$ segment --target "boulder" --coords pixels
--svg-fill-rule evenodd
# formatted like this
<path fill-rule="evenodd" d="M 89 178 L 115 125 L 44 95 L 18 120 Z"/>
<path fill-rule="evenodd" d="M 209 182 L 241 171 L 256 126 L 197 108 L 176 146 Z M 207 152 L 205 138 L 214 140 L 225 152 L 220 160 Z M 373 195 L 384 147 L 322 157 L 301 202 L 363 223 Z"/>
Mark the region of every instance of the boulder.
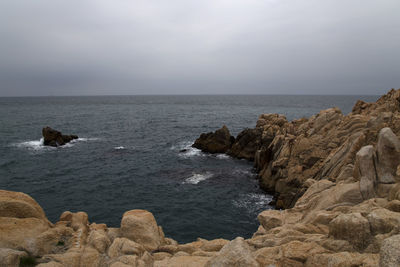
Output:
<path fill-rule="evenodd" d="M 20 260 L 22 257 L 26 257 L 29 255 L 25 252 L 16 250 L 4 248 L 0 248 L 0 266 L 7 266 L 11 267 L 16 266 L 14 267 L 20 266 Z"/>
<path fill-rule="evenodd" d="M 204 267 L 207 262 L 209 259 L 209 257 L 199 256 L 173 256 L 175 257 L 168 258 L 161 261 L 155 261 L 154 263 L 154 267 Z"/>
<path fill-rule="evenodd" d="M 64 145 L 69 142 L 75 139 L 79 139 L 77 135 L 63 135 L 62 133 L 47 126 L 48 127 L 46 127 L 42 129 L 42 133 L 44 140 L 44 145 L 49 146 L 51 146 L 55 147 Z"/>
<path fill-rule="evenodd" d="M 400 266 L 400 235 L 395 235 L 393 236 L 388 238 L 384 240 L 380 250 L 380 267 L 396 267 Z"/>
<path fill-rule="evenodd" d="M 155 219 L 152 213 L 145 210 L 132 210 L 124 213 L 122 218 L 121 223 L 120 233 L 122 237 L 125 237 L 142 245 L 148 250 L 155 250 L 164 242 L 163 237 Z"/>
<path fill-rule="evenodd" d="M 359 213 L 350 213 L 348 214 L 342 214 L 332 220 L 329 224 L 329 235 L 334 237 L 336 239 L 347 240 L 351 244 L 357 249 L 361 250 L 367 247 L 370 242 L 371 236 L 369 221 L 365 218 Z"/>
<path fill-rule="evenodd" d="M 360 151 L 356 155 L 356 160 L 354 168 L 354 174 L 353 174 L 356 179 L 360 181 L 360 191 L 363 198 L 365 200 L 375 197 L 375 186 L 377 182 L 376 179 L 376 173 L 374 161 L 375 159 L 375 154 L 374 149 L 372 145 L 361 147 Z"/>
<path fill-rule="evenodd" d="M 400 163 L 400 141 L 390 128 L 383 128 L 379 133 L 377 147 L 377 166 L 376 166 L 378 178 L 379 183 L 389 184 L 397 182 L 400 182 L 400 178 L 396 175 L 397 167 Z"/>
<path fill-rule="evenodd" d="M 242 237 L 238 237 L 227 244 L 222 248 L 218 254 L 210 259 L 205 266 L 208 267 L 239 267 L 243 266 L 254 267 L 259 267 L 258 262 L 253 258 L 251 249 Z"/>
<path fill-rule="evenodd" d="M 8 191 L 4 190 L 0 190 L 0 217 L 25 218 L 35 218 L 44 220 L 48 220 L 47 219 L 43 210 L 37 202 L 32 198 L 26 194 L 19 192 Z"/>
<path fill-rule="evenodd" d="M 126 238 L 116 238 L 109 248 L 108 251 L 108 255 L 110 258 L 114 258 L 119 257 L 125 255 L 136 255 L 140 256 L 144 253 L 145 249 L 142 245 L 135 242 Z"/>
<path fill-rule="evenodd" d="M 228 129 L 225 125 L 220 129 L 219 129 L 214 132 L 205 133 L 201 134 L 199 138 L 195 140 L 195 141 L 192 147 L 197 148 L 205 152 L 214 153 L 224 153 L 228 151 L 231 147 L 234 142 L 235 138 L 231 136 Z"/>
<path fill-rule="evenodd" d="M 268 210 L 261 212 L 257 217 L 260 223 L 265 230 L 266 231 L 281 226 L 283 223 L 282 212 L 277 210 Z"/>

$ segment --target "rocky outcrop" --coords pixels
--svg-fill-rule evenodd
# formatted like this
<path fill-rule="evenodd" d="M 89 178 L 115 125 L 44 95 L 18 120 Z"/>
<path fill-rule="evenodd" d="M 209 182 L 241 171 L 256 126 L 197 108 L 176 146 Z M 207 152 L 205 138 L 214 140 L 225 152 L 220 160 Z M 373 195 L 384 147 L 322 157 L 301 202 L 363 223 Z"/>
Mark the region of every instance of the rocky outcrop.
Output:
<path fill-rule="evenodd" d="M 55 147 L 64 145 L 75 139 L 79 139 L 77 135 L 64 135 L 60 132 L 49 127 L 46 127 L 42 129 L 42 133 L 44 140 L 44 145 L 48 146 L 52 146 Z"/>
<path fill-rule="evenodd" d="M 51 224 L 38 204 L 30 197 L 22 193 L 0 190 L 0 262 L 17 267 L 22 259 L 34 258 L 39 265 L 45 267 L 78 266 L 158 266 L 162 267 L 205 266 L 303 266 L 307 267 L 328 266 L 377 266 L 388 267 L 400 265 L 400 143 L 398 137 L 400 132 L 400 90 L 390 92 L 375 103 L 357 103 L 351 114 L 344 115 L 336 108 L 325 110 L 310 118 L 288 122 L 282 115 L 261 115 L 255 130 L 242 132 L 231 148 L 231 155 L 251 159 L 250 154 L 254 151 L 254 159 L 263 186 L 277 193 L 277 206 L 287 208 L 282 210 L 265 210 L 257 216 L 261 226 L 248 240 L 239 237 L 231 241 L 222 239 L 208 240 L 201 239 L 187 244 L 180 244 L 171 238 L 167 238 L 151 213 L 143 210 L 130 210 L 123 215 L 120 228 L 109 228 L 104 224 L 90 223 L 87 214 L 83 212 L 64 212 L 57 223 Z"/>
<path fill-rule="evenodd" d="M 235 139 L 234 137 L 230 135 L 228 128 L 224 125 L 221 129 L 219 129 L 214 132 L 205 133 L 201 134 L 199 138 L 195 140 L 194 144 L 192 146 L 201 150 L 205 152 L 212 153 L 224 153 L 228 151 L 231 147 Z"/>

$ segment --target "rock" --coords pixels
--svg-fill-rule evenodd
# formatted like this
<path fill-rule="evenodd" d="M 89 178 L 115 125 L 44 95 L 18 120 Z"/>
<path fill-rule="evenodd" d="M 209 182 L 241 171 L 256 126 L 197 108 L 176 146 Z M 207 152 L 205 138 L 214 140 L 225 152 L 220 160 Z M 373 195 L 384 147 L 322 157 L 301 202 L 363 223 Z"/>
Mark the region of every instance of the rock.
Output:
<path fill-rule="evenodd" d="M 346 240 L 352 244 L 355 248 L 361 250 L 367 247 L 370 242 L 371 237 L 370 226 L 368 220 L 359 213 L 352 213 L 348 214 L 341 214 L 329 223 L 329 235 L 334 237 L 336 239 Z"/>
<path fill-rule="evenodd" d="M 42 263 L 36 266 L 37 267 L 63 267 L 65 266 L 60 263 L 53 261 L 46 263 Z"/>
<path fill-rule="evenodd" d="M 64 266 L 85 267 L 95 267 L 102 266 L 103 261 L 101 256 L 96 249 L 90 247 L 86 247 L 82 249 L 72 249 L 62 254 L 50 254 L 45 256 L 45 260 L 55 261 L 60 263 Z"/>
<path fill-rule="evenodd" d="M 208 252 L 216 252 L 221 250 L 223 246 L 225 246 L 230 241 L 223 239 L 213 239 L 215 240 L 208 241 L 204 241 L 200 248 L 201 248 L 201 250 Z"/>
<path fill-rule="evenodd" d="M 281 226 L 283 222 L 282 219 L 282 214 L 280 211 L 274 210 L 266 210 L 259 214 L 258 217 L 257 217 L 260 223 L 266 231 Z"/>
<path fill-rule="evenodd" d="M 55 147 L 64 145 L 69 142 L 75 139 L 78 139 L 78 136 L 74 135 L 63 135 L 62 133 L 47 126 L 48 127 L 46 127 L 42 129 L 42 133 L 44 140 L 44 145 L 49 146 L 53 146 Z"/>
<path fill-rule="evenodd" d="M 16 250 L 4 248 L 0 248 L 0 266 L 8 266 L 13 267 L 11 266 L 16 266 L 16 267 L 20 265 L 20 260 L 22 257 L 26 257 L 29 255 L 25 252 Z"/>
<path fill-rule="evenodd" d="M 305 264 L 305 267 L 318 267 L 322 266 L 343 267 L 349 267 L 358 266 L 373 267 L 378 266 L 379 262 L 379 255 L 375 254 L 366 254 L 343 252 L 338 253 L 330 254 L 317 254 L 312 256 L 308 258 Z"/>
<path fill-rule="evenodd" d="M 396 267 L 400 266 L 400 235 L 395 235 L 393 236 L 388 238 L 384 240 L 380 250 L 380 265 L 378 266 L 385 267 Z"/>
<path fill-rule="evenodd" d="M 116 238 L 109 248 L 108 251 L 108 256 L 111 258 L 116 258 L 125 255 L 136 255 L 140 256 L 144 253 L 145 249 L 145 247 L 133 241 L 126 238 Z"/>
<path fill-rule="evenodd" d="M 230 155 L 237 158 L 242 159 L 242 158 L 253 161 L 254 160 L 256 151 L 260 148 L 262 140 L 262 134 L 263 132 L 261 128 L 256 128 L 254 129 L 245 129 L 244 131 L 240 132 L 232 146 L 232 147 L 228 153 Z"/>
<path fill-rule="evenodd" d="M 377 182 L 375 166 L 374 162 L 375 158 L 374 154 L 374 149 L 372 145 L 367 146 L 363 146 L 360 150 L 356 155 L 356 160 L 354 168 L 354 177 L 360 181 L 360 191 L 364 200 L 366 200 L 375 197 L 375 185 Z"/>
<path fill-rule="evenodd" d="M 193 143 L 192 147 L 200 149 L 205 152 L 214 153 L 224 153 L 228 151 L 231 147 L 234 141 L 234 137 L 230 135 L 228 128 L 224 125 L 221 129 L 219 129 L 213 133 L 212 132 L 206 133 L 201 134 L 199 138 L 195 140 L 194 145 Z"/>
<path fill-rule="evenodd" d="M 238 237 L 227 244 L 222 248 L 218 254 L 210 259 L 205 266 L 208 267 L 232 267 L 247 266 L 252 267 L 250 266 L 258 267 L 259 265 L 255 260 L 252 255 L 252 251 L 247 243 L 246 243 L 242 237 Z"/>
<path fill-rule="evenodd" d="M 155 261 L 154 263 L 154 267 L 204 267 L 207 262 L 209 259 L 209 257 L 197 256 L 179 256 L 177 257 L 175 256 L 170 258 L 162 260 L 163 261 Z"/>
<path fill-rule="evenodd" d="M 35 238 L 49 229 L 50 227 L 47 221 L 35 218 L 20 218 L 0 217 L 0 247 L 7 248 L 18 249 L 22 248 L 29 251 L 36 249 Z"/>
<path fill-rule="evenodd" d="M 125 237 L 138 243 L 144 246 L 148 250 L 154 250 L 158 248 L 164 241 L 162 239 L 162 235 L 160 234 L 160 230 L 154 217 L 152 213 L 144 210 L 132 210 L 124 213 L 122 218 L 121 223 L 120 233 L 122 237 Z"/>
<path fill-rule="evenodd" d="M 377 147 L 377 169 L 378 181 L 381 183 L 388 184 L 398 182 L 400 182 L 400 179 L 396 175 L 397 167 L 400 163 L 400 141 L 390 128 L 383 128 L 379 133 Z"/>
<path fill-rule="evenodd" d="M 88 238 L 88 244 L 89 244 L 99 252 L 99 253 L 104 254 L 109 246 L 110 246 L 111 242 L 107 234 L 104 230 L 92 230 L 89 235 Z"/>
<path fill-rule="evenodd" d="M 388 209 L 380 208 L 379 208 L 370 212 L 366 217 L 368 220 L 370 227 L 370 229 L 373 235 L 391 233 L 394 229 L 396 232 L 400 232 L 400 213 L 396 212 L 389 211 Z"/>
<path fill-rule="evenodd" d="M 23 193 L 3 190 L 0 190 L 0 217 L 25 218 L 36 218 L 44 220 L 48 220 L 47 219 L 43 210 L 37 202 L 29 196 Z"/>
<path fill-rule="evenodd" d="M 160 261 L 165 259 L 168 258 L 169 258 L 173 256 L 169 253 L 163 252 L 156 252 L 158 253 L 153 253 L 153 257 L 155 261 Z"/>

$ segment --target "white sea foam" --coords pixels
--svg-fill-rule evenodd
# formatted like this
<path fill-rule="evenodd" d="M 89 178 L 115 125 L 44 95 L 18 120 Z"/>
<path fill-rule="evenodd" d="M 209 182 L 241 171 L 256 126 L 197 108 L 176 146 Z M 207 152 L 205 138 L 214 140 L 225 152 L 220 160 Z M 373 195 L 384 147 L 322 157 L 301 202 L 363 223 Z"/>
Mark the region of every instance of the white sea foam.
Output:
<path fill-rule="evenodd" d="M 126 148 L 123 146 L 118 146 L 113 148 L 116 150 L 122 150 Z"/>
<path fill-rule="evenodd" d="M 24 148 L 26 148 L 30 150 L 41 150 L 43 149 L 50 148 L 52 147 L 48 147 L 44 146 L 44 139 L 42 138 L 39 140 L 27 141 L 19 143 L 13 144 L 17 147 Z"/>
<path fill-rule="evenodd" d="M 194 143 L 191 141 L 186 141 L 178 143 L 175 147 L 175 145 L 171 146 L 171 150 L 178 150 L 179 154 L 180 157 L 187 158 L 198 156 L 204 156 L 205 154 L 200 150 L 191 146 Z"/>
<path fill-rule="evenodd" d="M 243 208 L 249 212 L 252 213 L 257 213 L 264 209 L 268 209 L 272 208 L 268 204 L 272 201 L 273 197 L 269 195 L 262 193 L 251 193 L 247 194 L 243 194 L 236 200 L 232 200 L 233 205 L 238 208 Z"/>
<path fill-rule="evenodd" d="M 220 159 L 228 159 L 231 157 L 225 154 L 217 154 L 216 157 Z"/>
<path fill-rule="evenodd" d="M 56 147 L 49 146 L 45 146 L 44 143 L 44 139 L 42 138 L 39 140 L 26 141 L 18 143 L 14 143 L 13 145 L 20 148 L 23 148 L 36 151 L 45 150 L 55 149 Z M 68 148 L 73 146 L 77 143 L 79 142 L 83 142 L 99 140 L 99 138 L 79 138 L 71 141 L 63 146 L 58 146 L 61 148 Z"/>
<path fill-rule="evenodd" d="M 207 172 L 202 174 L 196 173 L 195 173 L 191 176 L 184 180 L 186 181 L 182 182 L 185 184 L 187 183 L 194 184 L 198 184 L 200 182 L 210 178 L 213 177 L 213 174 L 209 172 Z"/>

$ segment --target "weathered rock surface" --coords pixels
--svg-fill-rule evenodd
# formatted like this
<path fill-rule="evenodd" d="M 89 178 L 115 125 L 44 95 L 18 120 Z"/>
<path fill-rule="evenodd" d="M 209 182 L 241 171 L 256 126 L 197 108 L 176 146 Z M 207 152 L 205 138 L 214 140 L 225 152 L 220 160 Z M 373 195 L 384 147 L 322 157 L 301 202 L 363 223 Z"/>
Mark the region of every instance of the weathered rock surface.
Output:
<path fill-rule="evenodd" d="M 164 238 L 162 231 L 158 226 L 154 217 L 152 213 L 144 210 L 132 210 L 124 213 L 123 217 L 121 221 L 121 236 L 125 237 L 140 244 L 141 244 L 149 250 L 155 250 L 164 242 L 163 238 Z"/>
<path fill-rule="evenodd" d="M 79 139 L 77 135 L 63 135 L 62 133 L 47 126 L 48 127 L 46 127 L 42 129 L 42 133 L 44 140 L 44 145 L 49 146 L 51 146 L 55 147 L 64 145 L 69 142 L 75 139 Z"/>
<path fill-rule="evenodd" d="M 217 130 L 213 133 L 214 132 L 205 133 L 201 134 L 199 138 L 195 140 L 194 144 L 192 146 L 201 150 L 205 152 L 214 153 L 224 153 L 228 151 L 231 147 L 235 139 L 234 137 L 230 135 L 228 128 L 224 125 L 222 128 Z"/>

